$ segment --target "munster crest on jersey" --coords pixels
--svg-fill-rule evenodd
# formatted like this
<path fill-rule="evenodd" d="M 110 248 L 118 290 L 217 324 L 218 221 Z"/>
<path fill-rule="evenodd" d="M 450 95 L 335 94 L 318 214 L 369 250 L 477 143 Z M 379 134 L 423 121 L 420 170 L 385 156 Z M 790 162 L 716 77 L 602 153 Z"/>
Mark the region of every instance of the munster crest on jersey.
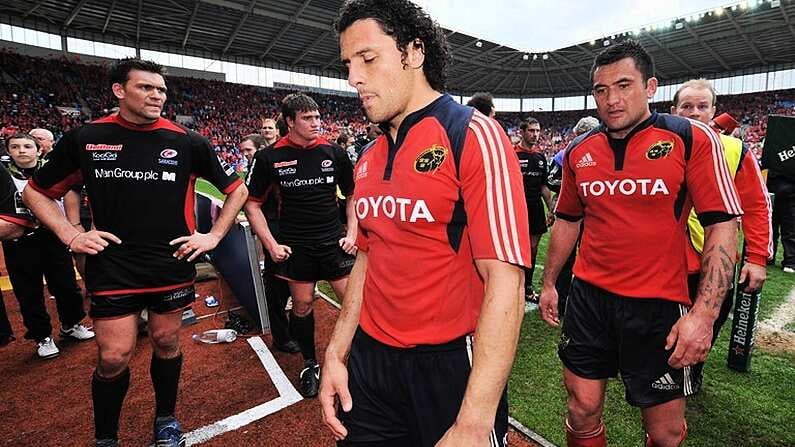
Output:
<path fill-rule="evenodd" d="M 674 143 L 670 141 L 658 141 L 649 148 L 646 154 L 646 158 L 650 160 L 654 160 L 667 157 L 672 150 L 674 145 Z"/>
<path fill-rule="evenodd" d="M 434 145 L 424 151 L 416 158 L 414 166 L 415 170 L 420 173 L 426 173 L 434 171 L 440 167 L 447 157 L 448 149 L 439 145 Z"/>

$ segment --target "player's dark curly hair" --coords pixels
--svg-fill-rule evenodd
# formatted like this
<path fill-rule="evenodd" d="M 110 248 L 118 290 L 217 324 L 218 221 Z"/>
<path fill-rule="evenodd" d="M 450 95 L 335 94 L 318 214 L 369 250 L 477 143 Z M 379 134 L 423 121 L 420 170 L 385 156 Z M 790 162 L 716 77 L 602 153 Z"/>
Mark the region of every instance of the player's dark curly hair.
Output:
<path fill-rule="evenodd" d="M 311 112 L 312 111 L 319 110 L 317 103 L 310 97 L 303 93 L 294 93 L 288 95 L 282 100 L 281 111 L 282 117 L 286 118 L 295 119 L 297 113 Z"/>
<path fill-rule="evenodd" d="M 117 61 L 110 69 L 109 75 L 111 85 L 118 83 L 124 85 L 129 78 L 129 72 L 132 70 L 138 70 L 158 74 L 165 77 L 166 72 L 163 66 L 152 61 L 149 61 L 136 58 L 125 58 Z"/>
<path fill-rule="evenodd" d="M 484 115 L 489 116 L 492 112 L 495 107 L 493 101 L 493 97 L 490 93 L 486 92 L 476 92 L 471 98 L 466 105 L 473 107 Z"/>
<path fill-rule="evenodd" d="M 639 42 L 630 39 L 609 47 L 598 54 L 595 59 L 590 72 L 590 76 L 592 83 L 595 71 L 598 67 L 614 63 L 626 58 L 632 58 L 637 68 L 641 74 L 645 85 L 649 78 L 654 77 L 654 64 L 652 58 Z"/>
<path fill-rule="evenodd" d="M 445 91 L 450 61 L 450 53 L 446 37 L 439 25 L 420 7 L 408 0 L 349 0 L 344 3 L 339 12 L 335 25 L 337 32 L 342 33 L 356 21 L 366 19 L 373 19 L 379 23 L 386 34 L 394 38 L 398 49 L 405 56 L 407 52 L 407 47 L 418 39 L 422 42 L 425 56 L 423 71 L 428 82 L 433 89 L 440 92 Z"/>

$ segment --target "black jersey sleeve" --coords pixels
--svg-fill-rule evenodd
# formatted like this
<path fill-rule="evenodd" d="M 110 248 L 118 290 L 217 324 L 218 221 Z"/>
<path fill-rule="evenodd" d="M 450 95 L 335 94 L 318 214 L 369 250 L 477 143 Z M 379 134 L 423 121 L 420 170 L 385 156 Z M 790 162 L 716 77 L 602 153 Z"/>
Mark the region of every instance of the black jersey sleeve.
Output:
<path fill-rule="evenodd" d="M 194 132 L 190 132 L 192 156 L 192 172 L 212 183 L 217 188 L 225 194 L 229 194 L 242 184 L 242 181 L 235 171 L 233 167 L 229 165 L 218 157 L 211 146 L 209 140 Z"/>
<path fill-rule="evenodd" d="M 340 147 L 336 145 L 333 145 L 334 154 L 339 171 L 338 174 L 338 185 L 342 194 L 346 197 L 352 195 L 354 190 L 353 169 L 352 163 L 346 152 Z"/>
<path fill-rule="evenodd" d="M 15 224 L 30 227 L 34 226 L 34 222 L 29 214 L 22 214 L 18 212 L 17 205 L 17 189 L 9 173 L 2 167 L 0 167 L 0 219 Z"/>
<path fill-rule="evenodd" d="M 266 199 L 271 188 L 272 183 L 271 164 L 268 154 L 274 149 L 268 149 L 261 150 L 256 153 L 249 170 L 246 181 L 249 192 L 248 200 L 259 203 L 263 203 Z"/>
<path fill-rule="evenodd" d="M 77 136 L 79 128 L 65 134 L 54 147 L 48 158 L 48 162 L 34 173 L 27 185 L 53 199 L 59 199 L 71 189 L 84 183 L 80 167 L 79 154 L 80 149 Z"/>

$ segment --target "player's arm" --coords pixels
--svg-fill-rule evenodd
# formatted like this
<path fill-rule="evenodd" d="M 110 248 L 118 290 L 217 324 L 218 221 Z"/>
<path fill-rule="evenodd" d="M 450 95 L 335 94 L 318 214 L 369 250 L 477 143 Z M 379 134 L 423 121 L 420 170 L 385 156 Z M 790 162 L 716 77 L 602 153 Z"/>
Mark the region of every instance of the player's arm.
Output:
<path fill-rule="evenodd" d="M 0 240 L 9 240 L 18 238 L 24 235 L 24 226 L 11 222 L 5 220 L 0 217 Z"/>
<path fill-rule="evenodd" d="M 522 268 L 530 265 L 530 245 L 529 230 L 522 178 L 517 158 L 505 133 L 494 120 L 474 116 L 461 155 L 459 174 L 473 258 L 485 285 L 485 294 L 475 332 L 472 367 L 461 406 L 455 422 L 436 447 L 487 445 L 489 432 L 493 429 L 495 414 L 513 363 L 524 307 L 524 272 Z M 490 172 L 499 172 L 500 176 L 485 175 Z M 504 194 L 506 201 L 494 200 Z"/>
<path fill-rule="evenodd" d="M 94 255 L 104 250 L 111 242 L 117 244 L 122 243 L 120 239 L 112 233 L 103 231 L 93 230 L 86 232 L 72 225 L 55 201 L 65 195 L 70 189 L 83 182 L 77 155 L 76 130 L 66 134 L 56 145 L 51 153 L 49 161 L 36 171 L 23 192 L 23 200 L 28 207 L 43 224 L 52 230 L 69 249 L 74 252 Z"/>
<path fill-rule="evenodd" d="M 739 167 L 735 177 L 735 183 L 743 208 L 742 228 L 746 247 L 746 255 L 740 272 L 739 283 L 746 284 L 745 292 L 757 291 L 761 289 L 766 278 L 766 261 L 772 255 L 771 218 L 772 210 L 766 186 L 755 158 L 747 149 L 743 148 Z"/>
<path fill-rule="evenodd" d="M 325 353 L 319 395 L 324 422 L 337 440 L 343 440 L 347 435 L 347 431 L 337 416 L 335 400 L 339 399 L 340 405 L 343 411 L 350 411 L 353 405 L 348 386 L 348 375 L 346 363 L 354 335 L 359 324 L 367 266 L 367 251 L 359 250 L 353 267 L 348 279 L 348 283 L 342 303 L 342 308 L 335 325 L 332 335 Z"/>
<path fill-rule="evenodd" d="M 339 242 L 344 251 L 349 254 L 355 254 L 356 250 L 356 243 L 358 221 L 355 212 L 354 186 L 353 173 L 353 164 L 343 149 L 335 147 L 335 153 L 337 157 L 340 168 L 339 177 L 339 184 L 340 190 L 346 198 L 346 235 Z"/>
<path fill-rule="evenodd" d="M 716 134 L 702 123 L 692 122 L 693 135 L 691 157 L 686 166 L 686 185 L 691 195 L 700 222 L 706 231 L 701 264 L 701 276 L 694 305 L 687 314 L 680 318 L 672 328 L 666 340 L 666 349 L 675 348 L 667 363 L 676 369 L 705 361 L 711 346 L 713 325 L 733 280 L 735 262 L 737 258 L 736 240 L 737 230 L 736 217 L 743 215 L 739 199 L 725 160 L 723 148 Z"/>
<path fill-rule="evenodd" d="M 268 158 L 268 150 L 257 151 L 248 173 L 247 180 L 249 191 L 249 196 L 244 208 L 253 230 L 262 243 L 271 258 L 276 262 L 282 262 L 292 253 L 289 246 L 279 244 L 275 239 L 271 231 L 266 218 L 261 208 L 262 204 L 269 196 L 273 187 L 271 177 L 270 167 L 271 162 Z"/>
<path fill-rule="evenodd" d="M 559 325 L 558 304 L 558 297 L 555 285 L 557 279 L 563 266 L 567 260 L 576 243 L 580 229 L 580 223 L 583 216 L 584 209 L 577 192 L 576 177 L 568 164 L 569 152 L 575 148 L 571 147 L 563 156 L 562 177 L 555 210 L 556 219 L 551 232 L 544 268 L 542 283 L 542 291 L 539 301 L 539 310 L 541 318 L 550 325 L 555 326 Z"/>
<path fill-rule="evenodd" d="M 64 204 L 64 209 L 67 219 L 71 225 L 79 229 L 80 229 L 80 194 L 73 190 L 69 190 L 63 198 Z"/>
<path fill-rule="evenodd" d="M 178 246 L 173 255 L 180 260 L 186 258 L 189 262 L 194 260 L 204 253 L 214 249 L 231 227 L 247 198 L 248 190 L 234 170 L 223 163 L 217 156 L 206 138 L 202 137 L 194 132 L 190 132 L 192 156 L 192 172 L 209 181 L 227 196 L 219 216 L 208 233 L 201 233 L 197 231 L 190 235 L 183 236 L 170 241 L 169 245 Z"/>

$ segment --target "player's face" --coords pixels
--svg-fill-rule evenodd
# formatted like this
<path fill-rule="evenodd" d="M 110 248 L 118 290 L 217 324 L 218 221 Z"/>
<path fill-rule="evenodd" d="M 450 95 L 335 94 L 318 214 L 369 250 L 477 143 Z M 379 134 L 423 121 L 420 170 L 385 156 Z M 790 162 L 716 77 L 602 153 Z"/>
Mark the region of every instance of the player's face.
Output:
<path fill-rule="evenodd" d="M 690 87 L 686 87 L 680 91 L 677 104 L 671 108 L 673 114 L 696 120 L 709 125 L 715 114 L 716 109 L 714 105 L 711 91 L 707 89 L 699 89 Z"/>
<path fill-rule="evenodd" d="M 257 151 L 257 148 L 254 143 L 250 140 L 246 140 L 241 143 L 239 147 L 241 151 L 250 164 L 252 160 Z"/>
<path fill-rule="evenodd" d="M 374 19 L 366 19 L 355 22 L 340 35 L 341 60 L 348 66 L 348 83 L 357 90 L 365 114 L 370 121 L 377 123 L 389 122 L 405 113 L 412 95 L 412 71 L 404 62 L 404 57 L 397 47 L 394 39 L 383 32 L 380 25 Z M 417 51 L 411 43 L 406 49 L 410 52 Z"/>
<path fill-rule="evenodd" d="M 16 165 L 23 168 L 27 168 L 35 166 L 38 160 L 38 151 L 35 144 L 32 140 L 25 138 L 18 138 L 14 139 L 11 139 L 8 145 L 8 153 L 14 161 Z"/>
<path fill-rule="evenodd" d="M 537 123 L 528 124 L 528 125 L 526 130 L 522 131 L 522 139 L 526 147 L 530 148 L 531 147 L 538 143 L 540 137 L 541 131 L 540 125 Z"/>
<path fill-rule="evenodd" d="M 295 119 L 288 118 L 289 131 L 294 140 L 301 143 L 308 143 L 314 140 L 319 136 L 321 123 L 319 111 L 315 110 L 314 111 L 302 112 L 296 113 Z"/>
<path fill-rule="evenodd" d="M 593 95 L 596 102 L 598 114 L 611 133 L 627 133 L 649 115 L 648 100 L 654 96 L 657 86 L 657 80 L 653 77 L 648 79 L 644 86 L 642 75 L 632 58 L 627 57 L 614 63 L 598 67 L 594 73 L 593 82 Z"/>
<path fill-rule="evenodd" d="M 120 112 L 124 118 L 140 124 L 152 122 L 160 117 L 166 97 L 166 87 L 164 78 L 158 74 L 140 70 L 131 70 L 128 75 L 128 81 L 122 85 L 117 83 L 113 85 L 113 92 L 119 100 Z"/>
<path fill-rule="evenodd" d="M 35 138 L 40 148 L 42 153 L 47 153 L 52 149 L 53 141 L 48 135 L 42 132 L 31 132 L 30 135 Z"/>
<path fill-rule="evenodd" d="M 269 142 L 274 141 L 278 136 L 278 131 L 275 122 L 271 120 L 264 121 L 260 130 L 261 135 Z"/>

